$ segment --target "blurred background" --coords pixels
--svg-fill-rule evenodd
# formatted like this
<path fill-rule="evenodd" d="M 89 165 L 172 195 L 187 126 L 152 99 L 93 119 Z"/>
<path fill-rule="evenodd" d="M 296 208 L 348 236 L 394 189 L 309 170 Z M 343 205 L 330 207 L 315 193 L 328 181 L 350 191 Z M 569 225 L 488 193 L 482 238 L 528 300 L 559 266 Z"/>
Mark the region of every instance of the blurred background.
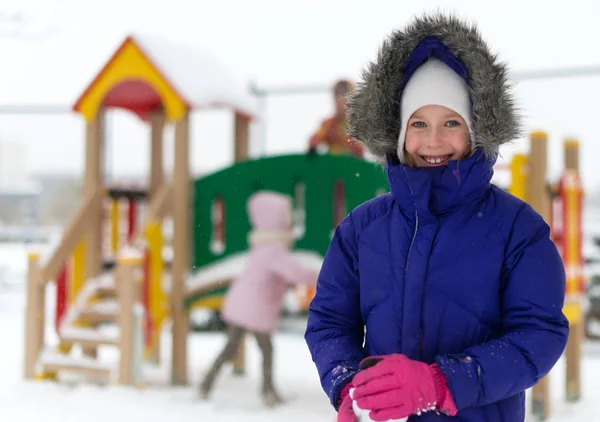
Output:
<path fill-rule="evenodd" d="M 260 371 L 254 344 L 249 349 L 249 379 L 224 380 L 224 390 L 209 404 L 195 399 L 195 387 L 141 392 L 85 386 L 73 391 L 61 385 L 29 384 L 22 381 L 24 282 L 26 274 L 26 252 L 31 245 L 49 245 L 61 236 L 81 200 L 85 155 L 85 121 L 72 110 L 75 101 L 127 36 L 140 33 L 160 37 L 206 53 L 223 65 L 255 101 L 260 117 L 250 125 L 249 157 L 306 153 L 309 140 L 323 119 L 334 113 L 331 88 L 338 79 L 356 80 L 388 34 L 422 11 L 450 11 L 477 22 L 491 49 L 510 65 L 516 97 L 525 114 L 527 131 L 543 130 L 548 133 L 548 179 L 557 179 L 563 171 L 563 142 L 568 137 L 580 141 L 580 175 L 585 192 L 583 219 L 583 249 L 589 272 L 594 273 L 593 263 L 600 258 L 600 164 L 600 128 L 598 116 L 600 92 L 600 53 L 597 48 L 599 7 L 595 2 L 580 0 L 556 3 L 541 1 L 481 1 L 305 0 L 301 2 L 266 0 L 103 0 L 0 0 L 0 334 L 11 346 L 0 352 L 0 407 L 3 413 L 15 411 L 24 422 L 43 415 L 46 421 L 128 419 L 141 416 L 153 421 L 168 417 L 172 420 L 295 420 L 334 421 L 335 415 L 322 391 L 302 338 L 303 319 L 285 321 L 277 341 L 276 373 L 281 389 L 289 395 L 288 405 L 265 411 L 255 399 Z M 150 158 L 149 127 L 128 111 L 110 109 L 106 116 L 106 181 L 143 186 L 148 179 Z M 199 177 L 231 165 L 234 114 L 226 110 L 206 110 L 191 114 L 190 161 L 193 177 Z M 600 349 L 591 343 L 585 345 L 586 367 L 583 391 L 584 402 L 571 406 L 564 403 L 562 366 L 552 383 L 553 421 L 592 419 L 600 409 L 591 399 L 599 393 Z M 194 384 L 224 341 L 219 333 L 203 332 L 190 344 L 191 377 Z M 528 138 L 503 148 L 500 164 L 508 164 L 515 153 L 528 153 Z M 171 172 L 173 132 L 165 130 L 165 171 Z M 164 383 L 167 371 L 156 367 L 153 376 Z M 102 400 L 118 403 L 112 408 L 97 407 Z M 495 181 L 505 185 L 504 174 L 497 174 Z"/>
<path fill-rule="evenodd" d="M 436 2 L 371 2 L 306 1 L 301 4 L 265 1 L 197 1 L 193 7 L 186 1 L 136 1 L 2 0 L 0 19 L 2 65 L 0 116 L 0 187 L 30 189 L 61 185 L 82 175 L 84 162 L 83 120 L 72 112 L 73 103 L 126 36 L 132 33 L 156 35 L 211 54 L 246 86 L 267 94 L 256 98 L 263 116 L 252 126 L 250 152 L 253 156 L 305 151 L 308 139 L 323 118 L 334 110 L 329 89 L 337 78 L 357 79 L 366 63 L 375 58 L 378 47 L 390 31 L 423 10 L 447 10 L 477 21 L 492 49 L 511 66 L 518 100 L 526 115 L 527 130 L 543 129 L 549 133 L 549 167 L 552 174 L 561 173 L 563 138 L 574 135 L 582 143 L 581 165 L 588 201 L 597 202 L 600 167 L 594 164 L 598 149 L 595 106 L 600 88 L 600 67 L 593 48 L 596 20 L 593 3 L 583 1 L 540 7 L 544 3 L 508 1 L 495 4 L 474 1 Z M 117 110 L 108 112 L 107 178 L 145 179 L 148 170 L 147 128 L 133 114 Z M 192 115 L 193 123 L 191 163 L 194 174 L 204 174 L 228 165 L 232 153 L 230 111 L 209 111 Z M 508 161 L 515 150 L 526 150 L 527 142 L 517 142 L 501 152 Z M 39 218 L 52 221 L 45 211 Z"/>

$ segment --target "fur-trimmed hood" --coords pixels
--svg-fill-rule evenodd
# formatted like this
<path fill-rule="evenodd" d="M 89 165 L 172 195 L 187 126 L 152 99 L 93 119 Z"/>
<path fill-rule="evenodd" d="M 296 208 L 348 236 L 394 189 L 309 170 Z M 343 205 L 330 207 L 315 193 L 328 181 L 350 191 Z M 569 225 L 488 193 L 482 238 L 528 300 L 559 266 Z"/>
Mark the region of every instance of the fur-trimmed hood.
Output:
<path fill-rule="evenodd" d="M 380 48 L 376 61 L 371 63 L 363 70 L 362 77 L 348 100 L 349 135 L 364 145 L 381 164 L 385 163 L 387 155 L 396 154 L 400 129 L 400 102 L 403 86 L 418 66 L 432 56 L 442 60 L 465 78 L 470 88 L 473 116 L 473 126 L 471 130 L 476 148 L 481 147 L 487 157 L 495 159 L 500 146 L 522 136 L 521 119 L 510 90 L 507 66 L 492 53 L 474 25 L 468 24 L 455 17 L 442 14 L 431 14 L 416 18 L 403 29 L 393 32 Z"/>

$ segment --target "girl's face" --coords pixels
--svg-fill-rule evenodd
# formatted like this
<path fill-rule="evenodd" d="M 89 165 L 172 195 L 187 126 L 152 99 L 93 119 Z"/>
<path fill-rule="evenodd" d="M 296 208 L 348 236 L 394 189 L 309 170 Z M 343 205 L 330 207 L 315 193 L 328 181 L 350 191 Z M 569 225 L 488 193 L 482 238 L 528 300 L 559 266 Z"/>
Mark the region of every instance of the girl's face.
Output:
<path fill-rule="evenodd" d="M 471 142 L 467 125 L 462 117 L 455 112 L 445 107 L 437 105 L 429 105 L 420 108 L 411 116 L 407 124 L 404 149 L 408 167 L 427 167 L 447 165 L 448 161 L 465 157 L 470 151 Z"/>

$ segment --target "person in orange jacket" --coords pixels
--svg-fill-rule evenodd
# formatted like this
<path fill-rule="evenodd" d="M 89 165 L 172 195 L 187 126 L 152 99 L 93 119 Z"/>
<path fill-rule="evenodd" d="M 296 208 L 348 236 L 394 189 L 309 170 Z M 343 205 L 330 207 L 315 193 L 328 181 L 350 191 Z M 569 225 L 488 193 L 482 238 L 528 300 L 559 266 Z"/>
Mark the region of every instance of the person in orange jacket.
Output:
<path fill-rule="evenodd" d="M 333 91 L 335 103 L 335 111 L 334 115 L 324 120 L 316 132 L 311 137 L 309 141 L 309 156 L 313 156 L 317 154 L 317 147 L 321 145 L 327 145 L 329 154 L 342 155 L 350 155 L 362 158 L 364 157 L 363 147 L 357 142 L 352 140 L 347 134 L 346 105 L 346 96 L 350 93 L 353 88 L 353 84 L 349 81 L 345 80 L 340 80 L 333 86 Z"/>

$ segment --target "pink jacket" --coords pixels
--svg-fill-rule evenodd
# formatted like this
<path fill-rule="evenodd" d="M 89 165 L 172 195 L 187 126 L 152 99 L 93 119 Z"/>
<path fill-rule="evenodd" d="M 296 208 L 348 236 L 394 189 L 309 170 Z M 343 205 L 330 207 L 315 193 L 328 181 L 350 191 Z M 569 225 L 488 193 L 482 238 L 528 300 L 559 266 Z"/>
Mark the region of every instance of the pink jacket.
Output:
<path fill-rule="evenodd" d="M 221 311 L 221 316 L 225 322 L 241 327 L 253 332 L 270 333 L 276 330 L 285 294 L 290 283 L 299 283 L 316 284 L 318 274 L 303 267 L 290 253 L 291 233 L 291 203 L 288 197 L 277 193 L 263 191 L 253 195 L 248 202 L 248 211 L 253 230 L 250 236 L 250 247 L 247 266 L 240 276 L 232 283 L 226 295 Z"/>

